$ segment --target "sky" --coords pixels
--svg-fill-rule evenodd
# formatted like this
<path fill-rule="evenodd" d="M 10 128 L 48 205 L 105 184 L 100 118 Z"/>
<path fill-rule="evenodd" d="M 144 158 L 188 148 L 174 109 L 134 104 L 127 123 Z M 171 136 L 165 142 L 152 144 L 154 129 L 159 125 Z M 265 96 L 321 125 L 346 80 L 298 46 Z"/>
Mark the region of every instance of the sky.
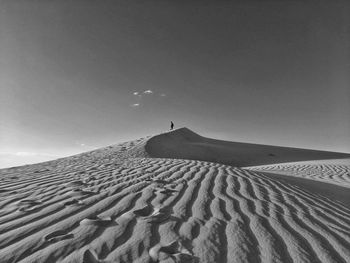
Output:
<path fill-rule="evenodd" d="M 191 0 L 137 1 L 124 0 L 110 1 L 0 0 L 0 168 L 48 160 L 159 133 L 168 130 L 171 119 L 177 128 L 185 126 L 204 136 L 227 140 L 345 152 L 350 152 L 350 1 L 204 1 Z"/>

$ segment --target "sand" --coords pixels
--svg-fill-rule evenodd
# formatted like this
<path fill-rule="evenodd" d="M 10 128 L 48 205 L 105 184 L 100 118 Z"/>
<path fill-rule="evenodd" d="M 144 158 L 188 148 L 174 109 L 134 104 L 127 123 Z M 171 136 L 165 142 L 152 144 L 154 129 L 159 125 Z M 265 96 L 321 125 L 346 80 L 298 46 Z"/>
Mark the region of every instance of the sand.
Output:
<path fill-rule="evenodd" d="M 206 138 L 199 135 L 186 128 L 182 128 L 169 133 L 161 134 L 150 138 L 146 146 L 146 151 L 153 157 L 187 159 L 214 162 L 241 167 L 301 161 L 332 159 L 339 159 L 350 158 L 350 154 L 296 148 L 255 144 L 225 141 Z"/>
<path fill-rule="evenodd" d="M 325 184 L 348 193 L 350 167 L 341 161 L 333 162 L 315 161 L 309 164 L 294 163 L 276 164 L 285 161 L 350 158 L 347 154 L 292 149 L 278 147 L 250 145 L 239 156 L 239 151 L 245 147 L 242 142 L 239 149 L 234 149 L 235 143 L 224 144 L 221 140 L 216 146 L 213 139 L 208 145 L 188 129 L 180 129 L 172 132 L 108 147 L 78 155 L 42 163 L 0 170 L 0 262 L 267 262 L 350 262 L 350 207 L 346 202 L 329 196 L 318 184 Z M 226 163 L 233 159 L 238 163 L 234 166 Z M 264 156 L 275 148 L 274 156 Z M 248 162 L 255 167 L 245 167 Z M 275 157 L 275 165 L 267 166 L 273 162 Z"/>

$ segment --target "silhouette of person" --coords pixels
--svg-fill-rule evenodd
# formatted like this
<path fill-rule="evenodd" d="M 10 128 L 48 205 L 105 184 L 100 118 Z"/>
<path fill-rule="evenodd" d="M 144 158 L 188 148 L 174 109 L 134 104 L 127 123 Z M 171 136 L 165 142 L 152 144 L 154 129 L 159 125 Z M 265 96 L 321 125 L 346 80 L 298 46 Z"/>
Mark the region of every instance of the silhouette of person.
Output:
<path fill-rule="evenodd" d="M 171 120 L 170 130 L 173 130 L 174 128 L 174 124 Z"/>

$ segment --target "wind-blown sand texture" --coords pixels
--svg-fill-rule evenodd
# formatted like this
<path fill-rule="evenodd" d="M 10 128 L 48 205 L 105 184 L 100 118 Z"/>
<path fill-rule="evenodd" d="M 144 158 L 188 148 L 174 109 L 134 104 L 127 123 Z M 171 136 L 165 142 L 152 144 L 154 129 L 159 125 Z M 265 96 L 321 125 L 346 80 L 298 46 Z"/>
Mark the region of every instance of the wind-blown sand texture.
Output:
<path fill-rule="evenodd" d="M 160 158 L 149 157 L 156 153 L 160 155 L 165 151 L 156 152 L 156 148 L 163 149 L 172 144 L 159 135 L 156 140 L 142 139 L 44 163 L 0 170 L 0 262 L 193 262 L 350 262 L 350 208 L 321 194 L 269 176 L 261 172 L 221 164 L 227 161 L 208 162 L 201 160 Z M 180 129 L 173 132 L 162 134 L 164 138 L 180 136 L 177 140 L 194 134 L 186 129 Z M 302 160 L 308 159 L 305 149 Z M 285 149 L 283 158 L 287 158 L 288 153 Z M 255 163 L 266 163 L 262 158 Z M 322 153 L 331 158 L 331 153 Z M 333 158 L 340 158 L 338 153 Z M 294 156 L 290 161 L 296 161 Z M 192 153 L 187 153 L 186 158 Z"/>
<path fill-rule="evenodd" d="M 150 138 L 146 146 L 146 150 L 152 157 L 169 158 L 187 159 L 207 161 L 220 163 L 238 167 L 252 166 L 290 162 L 327 159 L 346 158 L 350 158 L 350 154 L 321 151 L 286 147 L 265 145 L 217 140 L 203 137 L 186 128 L 182 128 L 170 133 L 161 134 Z"/>
<path fill-rule="evenodd" d="M 345 159 L 341 160 L 330 160 L 306 162 L 287 163 L 271 165 L 266 165 L 251 167 L 249 168 L 258 171 L 264 171 L 272 173 L 300 177 L 340 185 L 345 187 L 350 188 L 350 159 Z"/>

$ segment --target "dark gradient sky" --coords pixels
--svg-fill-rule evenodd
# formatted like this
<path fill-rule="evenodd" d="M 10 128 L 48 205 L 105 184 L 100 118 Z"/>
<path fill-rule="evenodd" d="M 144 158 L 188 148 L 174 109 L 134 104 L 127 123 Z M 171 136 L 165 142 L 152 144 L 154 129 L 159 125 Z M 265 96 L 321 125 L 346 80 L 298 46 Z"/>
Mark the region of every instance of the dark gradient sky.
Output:
<path fill-rule="evenodd" d="M 350 1 L 91 1 L 16 1 L 0 1 L 0 167 L 44 160 L 58 156 L 63 156 L 148 135 L 166 130 L 171 119 L 178 126 L 186 126 L 203 135 L 230 140 L 338 151 L 350 152 Z M 149 90 L 153 93 L 142 93 Z"/>

